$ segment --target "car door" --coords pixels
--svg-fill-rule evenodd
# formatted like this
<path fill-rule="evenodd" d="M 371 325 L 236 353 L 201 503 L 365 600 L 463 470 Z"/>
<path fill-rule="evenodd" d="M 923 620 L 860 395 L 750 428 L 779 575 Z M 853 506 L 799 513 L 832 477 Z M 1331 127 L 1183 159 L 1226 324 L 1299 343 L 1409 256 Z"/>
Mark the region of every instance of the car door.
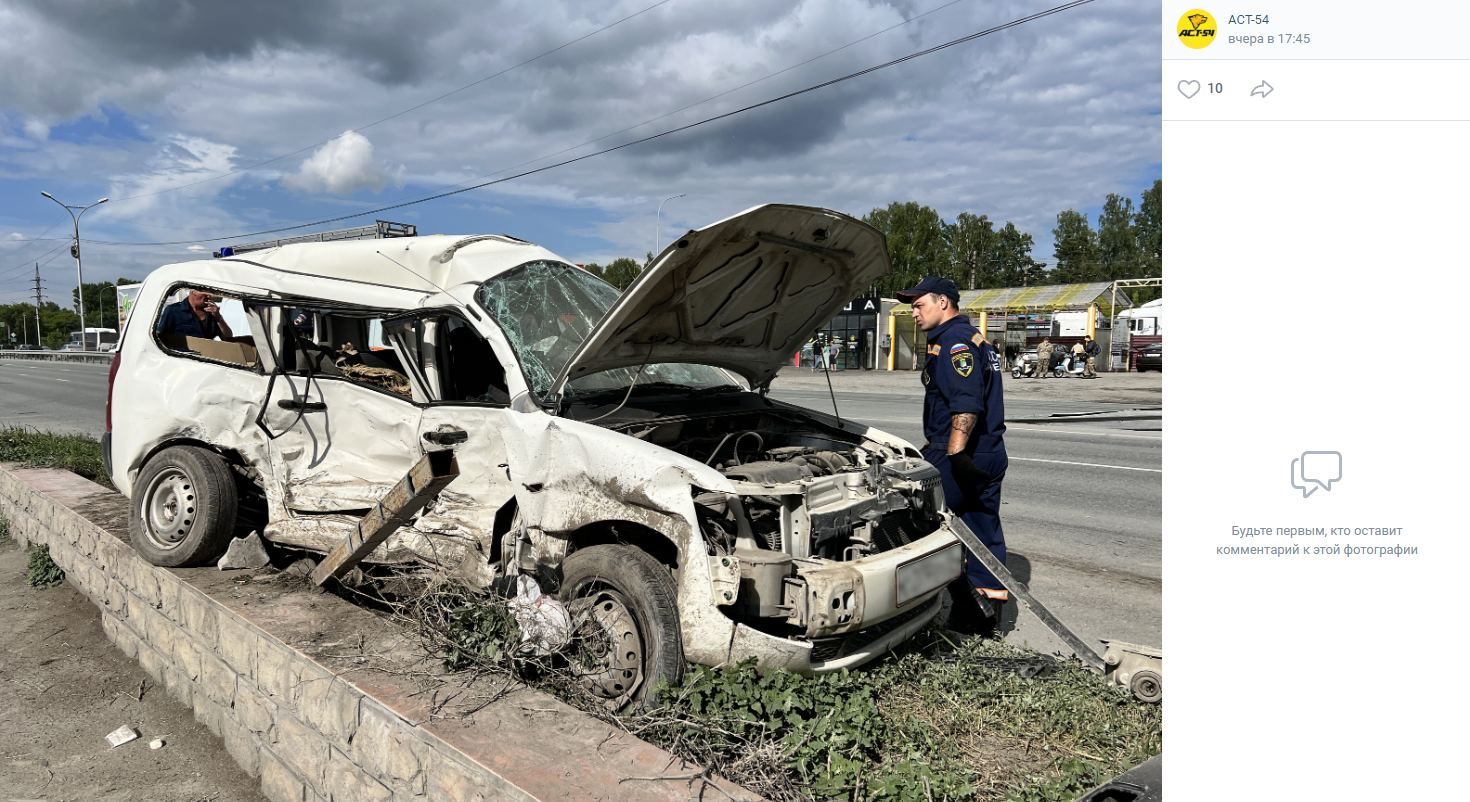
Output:
<path fill-rule="evenodd" d="M 440 495 L 435 504 L 414 524 L 418 530 L 477 541 L 486 560 L 493 562 L 501 557 L 493 540 L 499 515 L 501 531 L 509 526 L 509 517 L 500 515 L 515 496 L 504 435 L 507 417 L 518 414 L 510 410 L 504 360 L 474 327 L 455 314 L 439 313 L 422 318 L 415 327 L 420 337 L 410 372 L 426 384 L 431 399 L 423 411 L 419 425 L 419 439 L 428 448 L 455 446 L 459 475 Z"/>
<path fill-rule="evenodd" d="M 391 346 L 375 352 L 369 346 L 367 332 L 370 322 L 386 315 L 370 310 L 305 310 L 315 324 L 309 329 L 301 325 L 302 307 L 272 309 L 272 345 L 283 363 L 267 397 L 261 421 L 270 439 L 274 478 L 282 504 L 290 514 L 357 512 L 371 508 L 424 453 L 418 436 L 422 409 L 411 396 L 387 388 L 399 385 L 390 374 L 397 373 L 403 389 L 408 385 Z M 349 351 L 359 366 L 370 355 L 375 365 L 390 365 L 367 371 L 353 369 L 342 356 Z"/>

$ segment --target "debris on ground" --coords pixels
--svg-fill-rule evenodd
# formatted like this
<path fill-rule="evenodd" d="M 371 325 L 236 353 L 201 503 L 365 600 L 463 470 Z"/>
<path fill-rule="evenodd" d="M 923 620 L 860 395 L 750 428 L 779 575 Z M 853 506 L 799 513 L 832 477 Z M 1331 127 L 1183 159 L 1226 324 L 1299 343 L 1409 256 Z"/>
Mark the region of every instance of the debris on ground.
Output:
<path fill-rule="evenodd" d="M 515 617 L 521 633 L 520 649 L 543 657 L 560 652 L 570 643 L 573 627 L 567 608 L 556 598 L 543 594 L 535 580 L 528 576 L 522 575 L 517 578 L 518 594 L 509 603 L 509 608 Z"/>
<path fill-rule="evenodd" d="M 305 578 L 310 576 L 315 570 L 318 564 L 316 560 L 311 558 L 301 558 L 293 562 L 285 569 L 285 573 Z"/>
<path fill-rule="evenodd" d="M 218 567 L 221 571 L 243 569 L 260 569 L 270 564 L 270 558 L 257 531 L 252 531 L 245 537 L 232 540 L 225 555 L 218 560 Z"/>
<path fill-rule="evenodd" d="M 149 748 L 152 750 L 156 750 L 160 749 L 164 746 L 166 742 L 162 739 L 153 739 L 149 744 Z"/>
<path fill-rule="evenodd" d="M 135 740 L 140 737 L 139 733 L 130 726 L 124 725 L 115 730 L 107 735 L 106 739 L 113 748 L 117 747 Z"/>

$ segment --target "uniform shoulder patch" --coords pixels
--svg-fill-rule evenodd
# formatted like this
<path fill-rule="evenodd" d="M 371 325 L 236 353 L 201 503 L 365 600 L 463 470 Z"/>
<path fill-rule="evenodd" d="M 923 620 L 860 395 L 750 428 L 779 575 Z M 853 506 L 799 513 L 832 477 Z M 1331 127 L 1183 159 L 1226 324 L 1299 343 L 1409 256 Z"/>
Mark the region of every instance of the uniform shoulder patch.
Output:
<path fill-rule="evenodd" d="M 978 346 L 986 342 L 985 338 L 977 331 L 977 333 L 971 337 L 971 342 Z"/>
<path fill-rule="evenodd" d="M 968 377 L 971 373 L 974 367 L 974 354 L 968 350 L 955 353 L 951 355 L 951 359 L 952 365 L 956 373 L 963 377 Z"/>
<path fill-rule="evenodd" d="M 954 353 L 966 350 L 968 350 L 969 346 L 966 343 L 961 342 L 953 344 L 950 348 L 950 353 Z"/>

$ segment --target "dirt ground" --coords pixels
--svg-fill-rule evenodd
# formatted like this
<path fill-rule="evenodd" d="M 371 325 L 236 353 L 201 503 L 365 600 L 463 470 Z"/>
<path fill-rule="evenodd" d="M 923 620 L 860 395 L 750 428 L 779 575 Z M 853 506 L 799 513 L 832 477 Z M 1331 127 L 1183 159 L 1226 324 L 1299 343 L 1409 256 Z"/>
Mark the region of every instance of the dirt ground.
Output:
<path fill-rule="evenodd" d="M 1163 406 L 1163 374 L 1159 372 L 1135 373 L 1100 373 L 1098 379 L 1063 378 L 1013 379 L 1008 372 L 1003 374 L 1004 390 L 1007 398 L 1125 404 L 1135 406 Z M 830 374 L 833 390 L 839 392 L 892 393 L 922 395 L 923 389 L 919 375 L 912 371 L 855 371 L 835 371 Z M 807 369 L 787 367 L 782 369 L 772 384 L 772 390 L 827 390 L 827 375 Z"/>
<path fill-rule="evenodd" d="M 194 719 L 192 711 L 174 700 L 105 637 L 97 607 L 67 584 L 44 590 L 33 590 L 25 583 L 26 553 L 11 540 L 0 544 L 0 802 L 265 802 L 256 781 L 248 777 L 225 751 L 222 742 Z M 142 737 L 113 750 L 104 736 L 123 725 L 133 726 Z M 150 750 L 149 742 L 160 737 L 166 743 L 160 750 Z"/>

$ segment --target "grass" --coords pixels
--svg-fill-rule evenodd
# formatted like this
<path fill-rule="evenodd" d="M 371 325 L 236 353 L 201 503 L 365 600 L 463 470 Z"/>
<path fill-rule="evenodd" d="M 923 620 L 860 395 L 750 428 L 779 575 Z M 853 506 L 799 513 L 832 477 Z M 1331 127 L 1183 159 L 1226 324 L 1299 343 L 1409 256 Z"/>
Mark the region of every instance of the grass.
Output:
<path fill-rule="evenodd" d="M 1162 712 L 1159 706 L 1142 704 L 1069 661 L 1049 680 L 1028 680 L 980 667 L 977 657 L 1033 657 L 1037 654 L 997 642 L 967 641 L 956 649 L 936 631 L 929 631 L 899 651 L 862 668 L 810 678 L 779 672 L 759 676 L 750 664 L 719 668 L 695 667 L 678 686 L 665 690 L 664 709 L 631 718 L 625 726 L 641 737 L 718 772 L 773 800 L 858 799 L 910 802 L 969 799 L 1044 802 L 1073 799 L 1090 788 L 1162 751 Z M 953 651 L 954 663 L 934 659 Z"/>
<path fill-rule="evenodd" d="M 0 545 L 7 545 L 11 542 L 12 538 L 10 530 L 10 525 L 9 521 L 3 518 L 0 518 Z"/>
<path fill-rule="evenodd" d="M 104 466 L 100 442 L 85 435 L 70 435 L 32 431 L 15 427 L 0 428 L 0 462 L 14 462 L 25 468 L 54 468 L 68 470 L 107 487 L 112 487 Z"/>
<path fill-rule="evenodd" d="M 28 553 L 27 582 L 32 588 L 40 589 L 49 588 L 61 584 L 65 577 L 65 573 L 52 559 L 49 553 L 49 546 L 43 544 L 32 548 Z"/>
<path fill-rule="evenodd" d="M 758 674 L 751 663 L 715 668 L 692 666 L 681 682 L 662 691 L 660 708 L 650 711 L 614 713 L 580 686 L 567 663 L 517 653 L 519 633 L 503 602 L 476 597 L 445 582 L 429 582 L 414 590 L 400 583 L 393 606 L 449 671 L 470 671 L 516 677 L 694 763 L 778 802 L 861 799 L 870 802 L 941 802 L 945 800 L 1007 800 L 1031 802 L 1066 801 L 1162 751 L 1162 707 L 1138 702 L 1071 661 L 1060 665 L 1050 678 L 1030 680 L 983 667 L 983 658 L 1036 658 L 1038 653 L 992 641 L 970 640 L 956 646 L 938 629 L 926 631 L 899 650 L 857 670 L 807 677 L 781 672 Z"/>

